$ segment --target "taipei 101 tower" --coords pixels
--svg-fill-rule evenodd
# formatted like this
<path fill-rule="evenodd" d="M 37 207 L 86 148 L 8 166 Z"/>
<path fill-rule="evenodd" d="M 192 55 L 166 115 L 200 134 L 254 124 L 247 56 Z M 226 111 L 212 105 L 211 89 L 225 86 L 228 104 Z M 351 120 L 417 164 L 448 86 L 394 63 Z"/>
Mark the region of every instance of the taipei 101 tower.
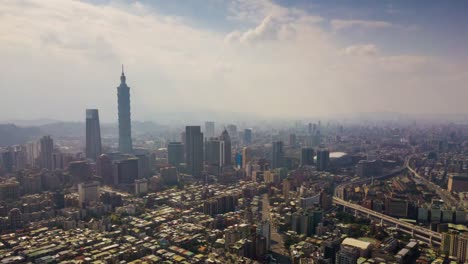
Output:
<path fill-rule="evenodd" d="M 126 77 L 125 77 L 123 65 L 122 66 L 122 73 L 120 79 L 121 81 L 120 86 L 117 87 L 118 103 L 118 111 L 119 133 L 119 152 L 128 154 L 133 152 L 132 143 L 131 133 L 130 98 L 130 87 L 126 83 Z"/>

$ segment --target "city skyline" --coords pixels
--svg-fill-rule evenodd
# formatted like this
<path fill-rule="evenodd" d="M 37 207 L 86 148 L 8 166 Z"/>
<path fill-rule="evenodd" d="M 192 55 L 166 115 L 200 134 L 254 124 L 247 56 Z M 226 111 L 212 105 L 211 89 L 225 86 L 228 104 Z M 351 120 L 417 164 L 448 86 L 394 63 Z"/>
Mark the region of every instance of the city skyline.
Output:
<path fill-rule="evenodd" d="M 0 113 L 0 120 L 51 118 L 61 120 L 80 120 L 82 109 L 99 108 L 103 122 L 114 122 L 116 103 L 110 95 L 118 65 L 122 63 L 129 65 L 132 73 L 134 112 L 135 120 L 157 120 L 157 113 L 188 112 L 202 112 L 255 114 L 262 118 L 278 117 L 285 118 L 335 115 L 341 113 L 380 112 L 425 113 L 468 113 L 464 100 L 468 95 L 464 86 L 467 82 L 466 69 L 466 18 L 462 15 L 467 5 L 459 2 L 451 5 L 434 1 L 409 4 L 402 1 L 337 5 L 331 2 L 283 1 L 209 1 L 206 6 L 176 1 L 169 3 L 144 1 L 140 2 L 88 1 L 83 2 L 43 1 L 2 1 L 2 8 L 8 15 L 1 16 L 1 27 L 6 33 L 0 47 L 5 62 L 0 68 L 1 80 L 0 89 L 8 94 L 0 103 L 5 110 Z M 47 103 L 38 111 L 28 108 L 39 96 Z M 243 99 L 242 105 L 230 98 L 234 95 Z M 197 14 L 205 8 L 212 16 Z M 437 24 L 429 18 L 434 16 L 438 18 Z M 19 108 L 23 111 L 5 111 Z M 48 99 L 57 96 L 62 100 Z M 78 16 L 88 18 L 81 21 Z"/>
<path fill-rule="evenodd" d="M 467 48 L 468 2 L 381 0 L 344 1 L 326 0 L 209 0 L 201 1 L 163 0 L 2 0 L 0 6 L 0 93 L 0 263 L 203 263 L 296 264 L 309 263 L 354 264 L 468 263 L 468 106 L 465 101 L 468 96 L 468 55 Z"/>

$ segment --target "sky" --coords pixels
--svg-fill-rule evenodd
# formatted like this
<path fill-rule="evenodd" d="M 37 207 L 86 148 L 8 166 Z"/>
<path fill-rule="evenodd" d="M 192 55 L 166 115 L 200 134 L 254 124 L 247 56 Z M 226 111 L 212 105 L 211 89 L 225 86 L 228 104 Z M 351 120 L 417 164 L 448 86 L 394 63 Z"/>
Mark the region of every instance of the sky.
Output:
<path fill-rule="evenodd" d="M 132 119 L 157 121 L 159 116 L 175 113 L 237 113 L 264 118 L 303 118 L 369 112 L 428 113 L 468 113 L 468 28 L 468 1 L 443 1 L 417 0 L 413 1 L 257 0 L 146 0 L 138 1 L 106 0 L 70 1 L 64 0 L 0 0 L 0 120 L 27 120 L 43 118 L 62 120 L 85 120 L 85 108 L 99 108 L 101 120 L 112 123 L 117 120 L 117 88 L 123 63 L 131 93 Z"/>

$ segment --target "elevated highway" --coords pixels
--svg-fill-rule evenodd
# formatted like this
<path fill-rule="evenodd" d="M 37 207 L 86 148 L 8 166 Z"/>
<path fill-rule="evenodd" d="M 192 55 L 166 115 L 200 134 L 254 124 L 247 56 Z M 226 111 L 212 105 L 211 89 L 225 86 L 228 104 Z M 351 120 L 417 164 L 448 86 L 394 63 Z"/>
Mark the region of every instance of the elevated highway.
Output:
<path fill-rule="evenodd" d="M 441 245 L 442 237 L 440 233 L 415 225 L 408 223 L 375 211 L 369 209 L 359 205 L 348 202 L 336 197 L 333 197 L 334 204 L 341 206 L 349 210 L 353 211 L 356 215 L 358 214 L 363 215 L 370 219 L 379 220 L 383 224 L 394 226 L 398 231 L 401 231 L 410 235 L 414 238 L 418 239 L 428 244 L 439 246 Z"/>
<path fill-rule="evenodd" d="M 387 215 L 383 214 L 353 203 L 348 202 L 342 199 L 337 191 L 338 190 L 345 187 L 350 184 L 361 184 L 372 181 L 372 178 L 366 178 L 360 180 L 343 184 L 336 187 L 333 199 L 333 203 L 351 211 L 356 215 L 362 215 L 370 219 L 380 221 L 381 225 L 394 226 L 399 231 L 403 232 L 410 235 L 414 238 L 434 246 L 441 246 L 442 234 L 422 227 L 405 222 Z M 403 166 L 387 174 L 373 178 L 374 180 L 381 179 L 397 175 L 407 170 L 414 172 L 408 165 L 410 158 L 406 158 L 404 166 Z"/>

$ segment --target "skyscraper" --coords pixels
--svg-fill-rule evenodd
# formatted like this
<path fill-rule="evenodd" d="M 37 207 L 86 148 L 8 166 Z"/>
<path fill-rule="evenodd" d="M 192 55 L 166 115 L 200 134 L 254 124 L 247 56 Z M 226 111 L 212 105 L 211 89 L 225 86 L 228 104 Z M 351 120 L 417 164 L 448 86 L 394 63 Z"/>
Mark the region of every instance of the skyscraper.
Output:
<path fill-rule="evenodd" d="M 222 167 L 225 163 L 225 142 L 215 138 L 212 138 L 205 143 L 205 156 L 207 164 L 213 166 Z"/>
<path fill-rule="evenodd" d="M 195 177 L 201 177 L 203 169 L 203 133 L 201 133 L 200 126 L 186 126 L 185 137 L 186 135 L 185 143 L 186 157 L 187 169 L 190 174 Z"/>
<path fill-rule="evenodd" d="M 243 140 L 245 145 L 250 145 L 252 142 L 252 129 L 248 128 L 244 130 Z"/>
<path fill-rule="evenodd" d="M 185 162 L 184 161 L 184 146 L 182 143 L 178 142 L 170 142 L 168 145 L 168 163 L 176 167 L 179 167 L 181 163 Z"/>
<path fill-rule="evenodd" d="M 246 168 L 248 163 L 251 161 L 252 157 L 252 150 L 250 148 L 246 147 L 244 147 L 242 153 L 242 167 L 245 168 Z"/>
<path fill-rule="evenodd" d="M 114 185 L 132 185 L 137 178 L 138 180 L 138 158 L 129 158 L 127 159 L 121 160 L 114 163 L 114 170 L 113 174 L 114 180 Z"/>
<path fill-rule="evenodd" d="M 230 165 L 231 163 L 232 156 L 231 149 L 231 140 L 228 131 L 225 129 L 222 133 L 220 140 L 224 142 L 224 165 Z"/>
<path fill-rule="evenodd" d="M 39 156 L 40 160 L 40 166 L 41 168 L 45 168 L 52 171 L 53 165 L 52 159 L 53 155 L 53 148 L 54 146 L 52 138 L 49 136 L 45 136 L 40 139 L 40 152 Z"/>
<path fill-rule="evenodd" d="M 86 157 L 89 159 L 96 160 L 98 156 L 102 154 L 101 142 L 100 125 L 99 118 L 98 109 L 86 109 Z"/>
<path fill-rule="evenodd" d="M 283 142 L 281 141 L 274 141 L 272 145 L 272 156 L 271 169 L 274 169 L 283 167 L 284 159 Z"/>
<path fill-rule="evenodd" d="M 14 164 L 14 154 L 12 150 L 10 149 L 9 149 L 6 151 L 1 153 L 0 167 L 2 167 L 5 172 L 9 173 L 13 172 Z"/>
<path fill-rule="evenodd" d="M 307 148 L 302 148 L 301 153 L 301 158 L 300 163 L 301 161 L 301 166 L 308 166 L 313 165 L 314 161 L 314 157 L 315 155 L 314 150 L 315 149 L 306 147 Z"/>
<path fill-rule="evenodd" d="M 317 170 L 319 171 L 323 171 L 328 169 L 329 161 L 330 157 L 330 153 L 328 149 L 321 149 L 317 151 Z"/>
<path fill-rule="evenodd" d="M 206 122 L 205 123 L 205 137 L 209 139 L 215 136 L 215 123 L 212 121 L 208 121 Z"/>
<path fill-rule="evenodd" d="M 118 110 L 119 132 L 119 151 L 123 153 L 132 153 L 133 149 L 132 145 L 131 130 L 131 125 L 130 102 L 130 86 L 129 88 L 126 83 L 126 79 L 122 65 L 121 84 L 117 87 L 118 97 Z"/>

